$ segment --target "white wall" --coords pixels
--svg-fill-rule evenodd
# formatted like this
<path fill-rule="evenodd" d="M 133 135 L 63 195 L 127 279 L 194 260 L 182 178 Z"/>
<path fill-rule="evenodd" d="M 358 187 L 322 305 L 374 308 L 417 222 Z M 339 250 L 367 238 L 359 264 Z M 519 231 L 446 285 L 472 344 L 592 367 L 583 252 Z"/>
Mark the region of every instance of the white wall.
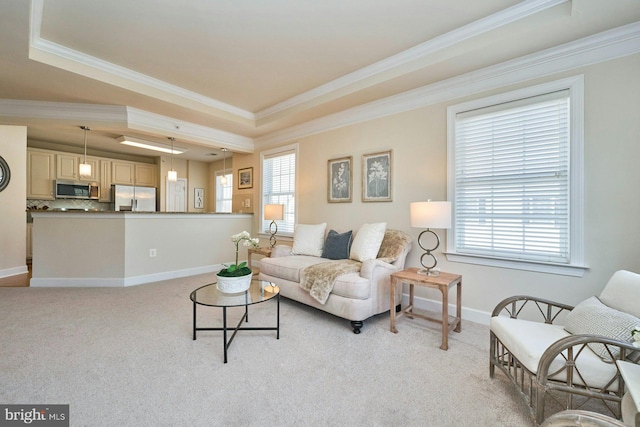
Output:
<path fill-rule="evenodd" d="M 298 195 L 298 222 L 303 223 L 327 222 L 329 226 L 341 230 L 357 229 L 362 223 L 386 221 L 389 227 L 405 230 L 417 238 L 420 231 L 409 226 L 409 202 L 446 199 L 446 107 L 463 101 L 584 73 L 585 79 L 585 260 L 590 269 L 580 278 L 449 262 L 441 252 L 446 246 L 444 232 L 440 232 L 443 241 L 437 254 L 441 270 L 463 274 L 463 303 L 468 318 L 479 313 L 484 318 L 502 298 L 516 294 L 529 294 L 573 304 L 600 292 L 613 272 L 621 268 L 640 272 L 640 164 L 640 87 L 637 77 L 640 73 L 640 54 L 534 80 L 524 85 L 520 84 L 338 129 L 297 140 L 300 147 Z M 393 148 L 394 163 L 393 180 L 393 203 L 362 203 L 361 198 L 361 154 L 381 151 Z M 354 156 L 353 203 L 327 203 L 327 160 L 345 156 Z M 415 243 L 406 266 L 419 266 L 420 248 Z M 439 301 L 439 294 L 422 289 L 416 295 Z M 259 151 L 254 156 L 254 175 L 259 172 Z M 258 217 L 254 221 L 254 230 L 258 230 Z M 295 141 L 282 141 L 283 145 Z"/>
<path fill-rule="evenodd" d="M 10 181 L 7 188 L 0 193 L 0 277 L 6 277 L 27 272 L 26 258 L 26 150 L 27 128 L 22 126 L 0 126 L 0 154 L 8 163 L 11 173 Z"/>

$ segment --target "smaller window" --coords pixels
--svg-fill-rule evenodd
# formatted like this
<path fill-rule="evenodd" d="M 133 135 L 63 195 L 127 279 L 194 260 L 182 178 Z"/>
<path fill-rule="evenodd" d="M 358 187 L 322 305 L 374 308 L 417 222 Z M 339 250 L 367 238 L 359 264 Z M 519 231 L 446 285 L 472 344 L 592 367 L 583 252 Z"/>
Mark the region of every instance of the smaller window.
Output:
<path fill-rule="evenodd" d="M 262 212 L 264 212 L 264 206 L 268 204 L 284 204 L 284 219 L 277 222 L 279 235 L 283 235 L 292 236 L 296 219 L 296 208 L 295 201 L 296 183 L 297 145 L 277 149 L 262 153 Z M 261 233 L 268 233 L 270 221 L 266 220 L 262 220 L 261 225 Z"/>
<path fill-rule="evenodd" d="M 232 205 L 233 173 L 225 171 L 221 171 L 216 173 L 216 212 L 226 212 L 230 213 L 232 210 Z M 223 177 L 227 178 L 226 179 L 226 183 L 223 183 Z"/>

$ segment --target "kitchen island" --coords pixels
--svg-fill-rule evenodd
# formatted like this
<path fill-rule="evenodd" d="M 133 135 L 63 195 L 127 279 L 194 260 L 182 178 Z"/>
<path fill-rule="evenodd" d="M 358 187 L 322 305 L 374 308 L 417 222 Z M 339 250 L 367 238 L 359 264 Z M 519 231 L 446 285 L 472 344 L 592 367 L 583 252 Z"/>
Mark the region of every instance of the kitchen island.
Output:
<path fill-rule="evenodd" d="M 123 287 L 218 271 L 226 263 L 235 262 L 235 247 L 229 236 L 244 230 L 251 231 L 253 214 L 144 212 L 66 211 L 35 211 L 31 213 L 33 220 L 33 244 L 31 287 Z M 240 246 L 240 259 L 247 259 L 246 247 Z"/>

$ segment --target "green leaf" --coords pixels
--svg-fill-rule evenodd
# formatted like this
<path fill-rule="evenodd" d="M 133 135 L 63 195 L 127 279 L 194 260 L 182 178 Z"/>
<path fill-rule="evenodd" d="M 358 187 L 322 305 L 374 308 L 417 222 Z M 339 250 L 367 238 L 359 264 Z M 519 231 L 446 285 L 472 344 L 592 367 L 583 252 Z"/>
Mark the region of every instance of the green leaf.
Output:
<path fill-rule="evenodd" d="M 246 266 L 247 264 L 247 262 L 243 262 L 241 263 L 236 267 L 239 269 L 240 269 Z"/>

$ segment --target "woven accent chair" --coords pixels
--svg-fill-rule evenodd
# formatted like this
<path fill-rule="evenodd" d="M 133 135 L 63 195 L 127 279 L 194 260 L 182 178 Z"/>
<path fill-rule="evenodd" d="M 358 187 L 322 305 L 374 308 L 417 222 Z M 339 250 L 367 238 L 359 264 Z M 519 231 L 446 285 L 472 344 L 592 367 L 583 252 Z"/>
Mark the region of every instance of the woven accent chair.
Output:
<path fill-rule="evenodd" d="M 529 405 L 535 421 L 539 424 L 545 420 L 545 401 L 551 399 L 567 410 L 582 409 L 587 401 L 598 400 L 602 405 L 603 411 L 617 419 L 621 419 L 621 402 L 624 391 L 624 383 L 615 361 L 622 360 L 640 363 L 640 350 L 632 344 L 632 330 L 640 325 L 640 274 L 621 270 L 614 274 L 598 297 L 592 297 L 574 307 L 569 305 L 529 296 L 515 296 L 504 300 L 497 305 L 492 314 L 490 325 L 490 377 L 493 378 L 496 366 L 516 385 Z"/>

